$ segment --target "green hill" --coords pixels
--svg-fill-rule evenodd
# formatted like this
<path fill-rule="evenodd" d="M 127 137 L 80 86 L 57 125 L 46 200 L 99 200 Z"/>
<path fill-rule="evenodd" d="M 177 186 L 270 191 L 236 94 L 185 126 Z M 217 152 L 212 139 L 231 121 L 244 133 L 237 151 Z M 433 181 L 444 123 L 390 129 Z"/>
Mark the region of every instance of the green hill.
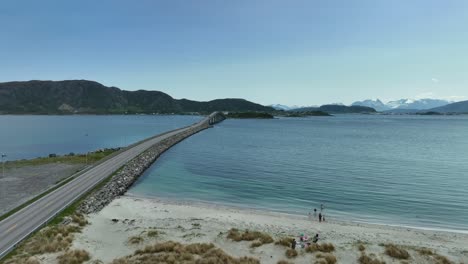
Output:
<path fill-rule="evenodd" d="M 446 113 L 454 113 L 459 114 L 464 113 L 468 113 L 468 101 L 462 101 L 460 102 L 452 103 L 447 105 L 435 108 L 434 108 L 427 110 L 433 112 Z"/>
<path fill-rule="evenodd" d="M 7 114 L 105 114 L 166 113 L 182 113 L 193 112 L 206 113 L 216 111 L 256 111 L 273 112 L 273 108 L 264 106 L 241 99 L 221 99 L 205 102 L 198 102 L 185 99 L 177 100 L 162 92 L 141 90 L 135 91 L 127 91 L 114 87 L 108 87 L 94 81 L 80 80 L 52 81 L 35 81 L 0 83 L 0 114 Z"/>

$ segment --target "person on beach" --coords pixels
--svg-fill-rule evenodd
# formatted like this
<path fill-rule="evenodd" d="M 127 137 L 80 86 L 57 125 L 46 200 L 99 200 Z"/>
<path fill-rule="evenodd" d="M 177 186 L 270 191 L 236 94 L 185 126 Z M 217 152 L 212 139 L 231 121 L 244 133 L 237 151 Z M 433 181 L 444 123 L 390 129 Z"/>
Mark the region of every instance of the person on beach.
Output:
<path fill-rule="evenodd" d="M 295 249 L 296 245 L 296 241 L 294 238 L 291 243 L 291 248 L 294 249 Z"/>
<path fill-rule="evenodd" d="M 318 217 L 317 216 L 317 210 L 318 209 L 314 208 L 314 218 Z"/>
<path fill-rule="evenodd" d="M 319 238 L 318 232 L 314 237 L 313 239 L 313 243 L 317 243 Z"/>
<path fill-rule="evenodd" d="M 323 221 L 322 220 L 322 213 L 319 213 L 319 222 Z"/>

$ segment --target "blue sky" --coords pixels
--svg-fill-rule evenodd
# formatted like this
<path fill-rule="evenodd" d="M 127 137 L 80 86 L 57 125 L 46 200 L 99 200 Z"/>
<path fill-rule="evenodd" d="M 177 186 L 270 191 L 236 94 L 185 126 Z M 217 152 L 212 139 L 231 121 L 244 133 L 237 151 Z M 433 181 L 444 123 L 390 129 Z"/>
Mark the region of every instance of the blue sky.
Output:
<path fill-rule="evenodd" d="M 377 0 L 336 1 L 292 0 L 238 0 L 234 1 L 204 0 L 131 1 L 123 0 L 38 1 L 2 0 L 0 4 L 0 82 L 18 80 L 40 79 L 44 80 L 87 79 L 128 90 L 160 90 L 176 98 L 186 98 L 205 101 L 217 98 L 243 98 L 264 104 L 280 103 L 292 105 L 313 105 L 338 102 L 348 103 L 367 98 L 393 99 L 430 97 L 439 98 L 468 99 L 468 1 L 402 0 L 383 1 Z"/>

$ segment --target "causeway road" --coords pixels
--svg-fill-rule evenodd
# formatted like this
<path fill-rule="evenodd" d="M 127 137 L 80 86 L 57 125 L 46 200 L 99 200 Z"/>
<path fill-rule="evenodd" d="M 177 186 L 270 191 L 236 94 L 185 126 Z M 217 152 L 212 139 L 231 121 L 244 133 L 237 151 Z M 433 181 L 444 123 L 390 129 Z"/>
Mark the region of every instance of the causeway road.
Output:
<path fill-rule="evenodd" d="M 16 247 L 18 243 L 40 228 L 87 192 L 111 175 L 121 167 L 152 146 L 165 139 L 187 130 L 195 128 L 199 126 L 207 126 L 211 123 L 210 119 L 213 114 L 190 126 L 156 136 L 131 147 L 122 152 L 91 168 L 71 181 L 48 194 L 0 222 L 0 259 Z"/>

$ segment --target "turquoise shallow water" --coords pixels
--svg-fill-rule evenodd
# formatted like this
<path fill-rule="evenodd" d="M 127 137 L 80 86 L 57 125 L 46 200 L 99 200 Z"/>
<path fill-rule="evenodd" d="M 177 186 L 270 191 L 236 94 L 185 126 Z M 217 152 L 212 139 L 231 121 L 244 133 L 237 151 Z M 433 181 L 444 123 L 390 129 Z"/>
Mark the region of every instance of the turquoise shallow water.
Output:
<path fill-rule="evenodd" d="M 94 116 L 90 115 L 84 116 L 16 116 L 0 115 L 0 153 L 6 153 L 9 160 L 46 156 L 51 153 L 62 154 L 73 153 L 82 153 L 99 149 L 125 146 L 154 135 L 194 123 L 202 118 L 198 116 L 186 116 L 130 115 Z"/>
<path fill-rule="evenodd" d="M 328 219 L 349 220 L 437 229 L 468 230 L 468 116 L 435 117 L 431 116 L 382 116 L 346 115 L 344 116 L 305 118 L 301 119 L 289 118 L 269 120 L 227 120 L 180 143 L 165 153 L 136 183 L 129 191 L 133 195 L 200 201 L 305 215 L 323 202 Z"/>

